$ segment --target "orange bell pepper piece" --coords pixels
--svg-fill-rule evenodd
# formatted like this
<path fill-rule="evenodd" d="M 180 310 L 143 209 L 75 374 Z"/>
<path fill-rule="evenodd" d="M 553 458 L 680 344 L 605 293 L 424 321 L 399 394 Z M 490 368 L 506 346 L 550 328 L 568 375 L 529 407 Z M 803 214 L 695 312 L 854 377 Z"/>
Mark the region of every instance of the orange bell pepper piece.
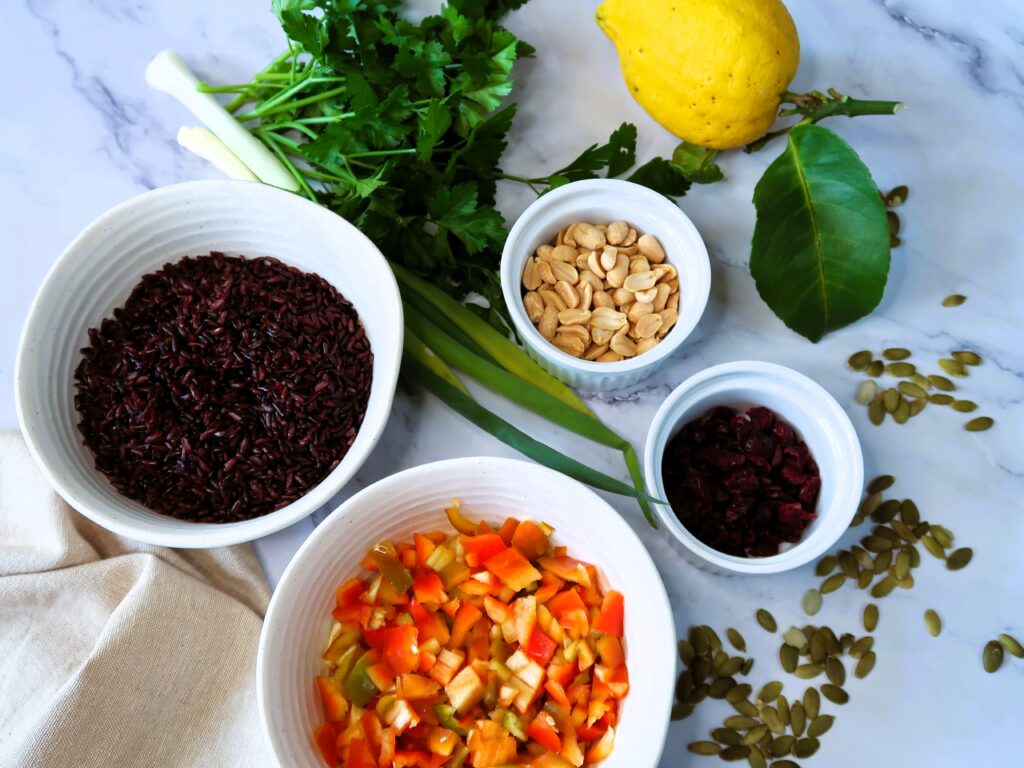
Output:
<path fill-rule="evenodd" d="M 563 613 L 573 610 L 581 610 L 585 611 L 586 607 L 579 595 L 576 589 L 568 589 L 559 593 L 554 597 L 548 601 L 547 605 L 552 614 L 559 618 Z"/>
<path fill-rule="evenodd" d="M 624 599 L 622 594 L 614 590 L 610 590 L 605 596 L 599 613 L 592 626 L 595 630 L 618 637 L 623 636 L 624 608 Z"/>
<path fill-rule="evenodd" d="M 480 610 L 470 603 L 465 603 L 459 609 L 455 617 L 452 628 L 451 635 L 448 645 L 457 648 L 463 645 L 468 631 L 482 618 L 483 614 Z"/>
<path fill-rule="evenodd" d="M 606 635 L 599 638 L 596 642 L 597 651 L 605 665 L 614 668 L 621 666 L 625 663 L 625 656 L 619 638 L 613 635 Z"/>
<path fill-rule="evenodd" d="M 463 516 L 459 507 L 454 505 L 444 510 L 449 521 L 455 530 L 464 535 L 471 536 L 477 533 L 477 524 L 468 520 Z"/>
<path fill-rule="evenodd" d="M 498 534 L 488 533 L 474 536 L 464 536 L 461 541 L 465 554 L 466 564 L 473 568 L 478 567 L 490 558 L 507 550 L 506 544 Z"/>
<path fill-rule="evenodd" d="M 414 600 L 409 606 L 409 610 L 419 634 L 421 643 L 436 638 L 440 644 L 444 645 L 448 642 L 450 635 L 447 625 L 439 614 L 429 612 Z"/>
<path fill-rule="evenodd" d="M 498 533 L 507 546 L 512 546 L 513 535 L 520 524 L 520 521 L 513 517 L 507 518 L 499 529 Z"/>
<path fill-rule="evenodd" d="M 355 604 L 366 587 L 360 579 L 353 577 L 340 586 L 336 591 L 336 606 L 342 608 Z"/>
<path fill-rule="evenodd" d="M 540 558 L 538 564 L 558 577 L 566 581 L 580 584 L 585 587 L 591 587 L 593 583 L 587 567 L 589 564 L 567 556 L 556 556 Z"/>
<path fill-rule="evenodd" d="M 548 538 L 539 525 L 531 521 L 524 521 L 518 525 L 511 539 L 511 546 L 516 549 L 529 560 L 533 560 L 545 555 L 548 549 Z"/>
<path fill-rule="evenodd" d="M 345 718 L 349 709 L 349 703 L 345 697 L 340 684 L 333 677 L 318 676 L 315 681 L 322 700 L 326 716 L 331 721 L 338 722 Z"/>
<path fill-rule="evenodd" d="M 558 753 L 562 747 L 561 739 L 555 726 L 553 717 L 541 710 L 525 730 L 526 735 L 551 752 Z"/>
<path fill-rule="evenodd" d="M 511 589 L 517 592 L 540 580 L 542 574 L 515 549 L 506 549 L 506 550 L 488 559 L 483 563 L 485 568 L 496 576 Z"/>
<path fill-rule="evenodd" d="M 413 535 L 417 560 L 419 567 L 426 567 L 426 562 L 432 552 L 436 549 L 436 545 L 431 539 L 424 535 L 415 532 Z"/>
<path fill-rule="evenodd" d="M 441 604 L 448 599 L 444 589 L 442 581 L 436 572 L 430 571 L 417 576 L 413 584 L 413 592 L 417 601 L 423 603 Z"/>
<path fill-rule="evenodd" d="M 364 636 L 370 646 L 382 652 L 383 657 L 395 674 L 402 674 L 414 671 L 419 667 L 418 630 L 415 625 L 405 625 L 391 628 L 366 632 Z"/>
<path fill-rule="evenodd" d="M 359 738 L 353 738 L 349 745 L 348 757 L 345 763 L 345 768 L 377 768 L 378 762 L 373 756 L 365 739 Z"/>
<path fill-rule="evenodd" d="M 337 768 L 338 764 L 337 745 L 336 743 L 337 737 L 335 730 L 331 724 L 325 722 L 316 727 L 313 734 L 313 741 L 324 762 L 331 768 Z"/>

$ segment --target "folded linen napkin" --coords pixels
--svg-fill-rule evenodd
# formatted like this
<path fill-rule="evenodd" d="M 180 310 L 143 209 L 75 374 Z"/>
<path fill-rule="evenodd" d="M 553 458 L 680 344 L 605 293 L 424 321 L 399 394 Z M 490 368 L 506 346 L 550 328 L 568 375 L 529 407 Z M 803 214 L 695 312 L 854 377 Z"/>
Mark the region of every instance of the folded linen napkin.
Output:
<path fill-rule="evenodd" d="M 35 466 L 19 433 L 0 431 L 0 766 L 190 766 L 268 766 L 274 764 L 264 744 L 256 703 L 255 668 L 257 644 L 270 593 L 258 562 L 248 545 L 208 550 L 175 550 L 143 544 L 116 536 L 74 511 L 51 490 Z"/>

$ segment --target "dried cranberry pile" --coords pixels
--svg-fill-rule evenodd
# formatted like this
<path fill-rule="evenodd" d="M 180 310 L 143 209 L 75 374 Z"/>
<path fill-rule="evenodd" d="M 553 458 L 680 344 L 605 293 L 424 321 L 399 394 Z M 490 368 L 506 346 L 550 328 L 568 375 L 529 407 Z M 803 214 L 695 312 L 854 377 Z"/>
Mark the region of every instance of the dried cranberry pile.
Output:
<path fill-rule="evenodd" d="M 75 373 L 80 430 L 98 468 L 121 493 L 165 515 L 198 522 L 231 522 L 261 516 L 295 501 L 330 473 L 347 453 L 364 418 L 370 391 L 373 355 L 355 309 L 327 281 L 268 258 L 234 258 L 215 252 L 207 256 L 184 258 L 142 278 L 122 308 L 89 332 L 89 344 Z"/>
<path fill-rule="evenodd" d="M 805 443 L 798 439 L 792 427 L 765 407 L 751 407 L 745 415 L 727 407 L 716 407 L 703 416 L 689 423 L 670 440 L 666 448 L 662 469 L 667 496 L 675 514 L 690 533 L 707 545 L 721 552 L 733 555 L 754 557 L 776 555 L 782 542 L 797 542 L 815 516 L 815 508 L 821 485 L 819 470 Z"/>

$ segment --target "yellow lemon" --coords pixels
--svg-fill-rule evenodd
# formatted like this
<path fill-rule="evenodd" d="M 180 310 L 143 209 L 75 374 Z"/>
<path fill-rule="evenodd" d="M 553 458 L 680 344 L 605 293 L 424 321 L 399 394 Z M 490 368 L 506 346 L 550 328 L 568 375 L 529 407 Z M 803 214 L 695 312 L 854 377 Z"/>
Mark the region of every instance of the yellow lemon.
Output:
<path fill-rule="evenodd" d="M 715 149 L 739 147 L 760 137 L 771 127 L 782 95 L 798 68 L 799 41 L 795 25 L 785 6 L 778 0 L 606 0 L 596 11 L 597 22 L 617 47 L 624 78 L 631 94 L 657 122 L 687 142 Z"/>

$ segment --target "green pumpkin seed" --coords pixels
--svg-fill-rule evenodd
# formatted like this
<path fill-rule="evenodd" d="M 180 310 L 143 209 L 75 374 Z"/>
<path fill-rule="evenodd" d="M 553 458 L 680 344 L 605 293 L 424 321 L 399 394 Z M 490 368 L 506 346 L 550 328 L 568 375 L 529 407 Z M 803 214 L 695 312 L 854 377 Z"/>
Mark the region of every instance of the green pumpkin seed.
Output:
<path fill-rule="evenodd" d="M 900 538 L 892 529 L 884 525 L 878 525 L 873 530 L 873 535 L 880 536 L 888 540 L 895 545 L 901 543 Z"/>
<path fill-rule="evenodd" d="M 708 684 L 702 683 L 696 687 L 690 697 L 691 702 L 698 703 L 704 700 L 708 697 Z"/>
<path fill-rule="evenodd" d="M 898 581 L 907 578 L 910 570 L 910 555 L 902 550 L 896 557 L 893 569 L 893 575 Z"/>
<path fill-rule="evenodd" d="M 839 562 L 843 572 L 848 578 L 855 579 L 859 576 L 860 570 L 857 560 L 851 552 L 843 549 L 838 555 Z"/>
<path fill-rule="evenodd" d="M 867 492 L 870 494 L 875 494 L 886 490 L 893 486 L 895 482 L 895 476 L 887 474 L 875 477 L 867 486 Z"/>
<path fill-rule="evenodd" d="M 999 635 L 999 641 L 1007 652 L 1018 658 L 1024 658 L 1024 647 L 1017 639 L 1010 635 L 1004 633 Z"/>
<path fill-rule="evenodd" d="M 755 614 L 757 622 L 762 628 L 769 632 L 773 633 L 777 631 L 777 623 L 771 613 L 764 609 L 758 609 Z"/>
<path fill-rule="evenodd" d="M 875 511 L 872 515 L 872 519 L 876 522 L 881 523 L 886 523 L 895 518 L 900 508 L 900 502 L 894 499 L 890 499 L 882 503 Z"/>
<path fill-rule="evenodd" d="M 959 570 L 967 566 L 970 562 L 973 556 L 973 550 L 970 548 L 959 548 L 948 555 L 946 566 L 948 570 Z"/>
<path fill-rule="evenodd" d="M 741 652 L 746 652 L 746 647 L 745 640 L 740 632 L 734 628 L 731 627 L 726 629 L 726 635 L 729 641 L 735 648 Z"/>
<path fill-rule="evenodd" d="M 769 750 L 772 756 L 781 757 L 790 754 L 792 747 L 796 740 L 794 737 L 787 734 L 779 736 L 772 740 Z M 773 763 L 773 766 L 777 766 L 781 763 Z"/>
<path fill-rule="evenodd" d="M 889 567 L 893 558 L 893 554 L 892 549 L 878 553 L 878 554 L 875 558 L 873 571 L 875 575 L 882 575 Z"/>
<path fill-rule="evenodd" d="M 902 397 L 898 389 L 892 388 L 888 388 L 883 394 L 882 402 L 885 410 L 887 413 L 892 414 L 896 411 L 901 401 Z"/>
<path fill-rule="evenodd" d="M 978 408 L 978 405 L 972 401 L 968 400 L 955 400 L 951 405 L 952 409 L 957 412 L 966 413 L 972 412 Z"/>
<path fill-rule="evenodd" d="M 754 664 L 754 658 L 750 657 L 747 658 L 742 667 L 741 671 L 743 675 L 748 676 Z"/>
<path fill-rule="evenodd" d="M 710 741 L 698 741 L 688 744 L 688 749 L 691 753 L 699 755 L 709 756 L 718 755 L 722 748 L 717 743 Z"/>
<path fill-rule="evenodd" d="M 1003 645 L 997 641 L 990 641 L 984 646 L 983 653 L 983 666 L 986 672 L 993 673 L 998 670 L 1002 663 L 1003 659 Z"/>
<path fill-rule="evenodd" d="M 839 659 L 833 656 L 828 658 L 825 663 L 825 673 L 831 683 L 838 686 L 844 685 L 846 680 L 846 674 L 845 667 Z"/>
<path fill-rule="evenodd" d="M 723 723 L 726 727 L 738 731 L 747 730 L 757 725 L 757 721 L 752 718 L 740 715 L 734 715 L 726 718 Z"/>
<path fill-rule="evenodd" d="M 771 763 L 771 768 L 800 768 L 799 764 L 793 761 L 789 760 L 782 760 Z"/>
<path fill-rule="evenodd" d="M 796 702 L 791 706 L 790 717 L 790 722 L 793 735 L 799 738 L 804 732 L 806 725 L 806 717 L 804 709 L 800 702 Z"/>
<path fill-rule="evenodd" d="M 821 593 L 814 589 L 809 589 L 805 594 L 803 598 L 803 610 L 809 615 L 816 615 L 820 610 L 823 604 Z"/>
<path fill-rule="evenodd" d="M 712 660 L 711 668 L 712 674 L 718 675 L 722 667 L 729 658 L 729 655 L 722 651 L 716 651 Z"/>
<path fill-rule="evenodd" d="M 694 677 L 694 683 L 702 683 L 711 673 L 711 661 L 705 656 L 701 656 L 696 659 L 692 668 Z"/>
<path fill-rule="evenodd" d="M 862 350 L 851 355 L 848 359 L 847 363 L 850 368 L 857 371 L 862 371 L 867 368 L 873 357 L 872 352 L 866 350 Z"/>
<path fill-rule="evenodd" d="M 966 377 L 968 374 L 964 364 L 957 360 L 950 358 L 941 358 L 938 362 L 939 367 L 946 373 L 955 377 Z"/>
<path fill-rule="evenodd" d="M 739 714 L 751 717 L 755 717 L 758 716 L 758 709 L 748 700 L 744 699 L 741 700 L 730 702 L 732 706 Z"/>
<path fill-rule="evenodd" d="M 947 394 L 938 393 L 929 395 L 928 400 L 930 403 L 938 405 L 949 405 L 954 402 L 954 398 Z"/>
<path fill-rule="evenodd" d="M 940 375 L 928 375 L 928 380 L 938 389 L 947 392 L 956 390 L 955 384 L 949 379 Z"/>
<path fill-rule="evenodd" d="M 696 626 L 692 626 L 689 631 L 688 635 L 688 639 L 695 652 L 699 656 L 706 655 L 711 649 L 706 636 L 700 627 Z"/>
<path fill-rule="evenodd" d="M 930 535 L 926 535 L 922 537 L 921 542 L 927 551 L 935 557 L 939 559 L 946 559 L 946 554 L 942 546 Z"/>
<path fill-rule="evenodd" d="M 729 728 L 716 728 L 711 731 L 711 735 L 714 740 L 720 744 L 727 746 L 737 745 L 742 743 L 743 738 L 741 734 L 734 730 Z"/>
<path fill-rule="evenodd" d="M 743 739 L 743 744 L 750 746 L 754 746 L 768 734 L 769 730 L 766 725 L 756 725 L 747 732 Z"/>
<path fill-rule="evenodd" d="M 871 583 L 875 575 L 873 570 L 866 570 L 861 572 L 857 580 L 857 587 L 862 590 L 867 588 Z"/>
<path fill-rule="evenodd" d="M 915 547 L 906 547 L 906 548 L 910 555 L 911 569 L 919 567 L 921 562 L 921 558 L 919 550 Z"/>
<path fill-rule="evenodd" d="M 931 389 L 933 385 L 931 381 L 925 376 L 919 373 L 915 373 L 909 377 L 910 381 L 926 391 Z"/>
<path fill-rule="evenodd" d="M 818 562 L 815 569 L 816 576 L 822 577 L 828 575 L 835 569 L 838 562 L 836 556 L 828 555 Z"/>
<path fill-rule="evenodd" d="M 870 570 L 873 566 L 873 557 L 860 546 L 856 545 L 852 546 L 850 551 L 856 559 L 859 565 L 862 570 Z"/>
<path fill-rule="evenodd" d="M 869 419 L 873 425 L 878 426 L 884 422 L 886 411 L 882 402 L 876 399 L 868 407 L 868 415 Z"/>
<path fill-rule="evenodd" d="M 819 737 L 828 731 L 832 726 L 835 720 L 834 716 L 828 715 L 824 715 L 815 718 L 810 722 L 807 728 L 807 736 L 814 738 Z"/>
<path fill-rule="evenodd" d="M 799 758 L 808 758 L 818 751 L 820 744 L 816 738 L 803 738 L 796 741 L 792 749 L 793 755 Z"/>
<path fill-rule="evenodd" d="M 874 553 L 878 553 L 891 550 L 893 547 L 893 542 L 884 536 L 876 535 L 871 535 L 866 537 L 862 540 L 862 544 L 867 551 Z"/>
<path fill-rule="evenodd" d="M 897 586 L 903 589 L 910 589 L 914 587 L 915 582 L 914 578 L 912 574 L 908 574 L 908 575 L 902 578 L 897 578 Z"/>
<path fill-rule="evenodd" d="M 943 299 L 942 306 L 947 307 L 957 307 L 964 303 L 967 299 L 966 296 L 959 294 L 952 294 Z"/>
<path fill-rule="evenodd" d="M 869 603 L 864 609 L 863 614 L 863 626 L 867 632 L 874 632 L 877 626 L 879 617 L 879 610 L 877 605 L 873 603 Z"/>
<path fill-rule="evenodd" d="M 859 679 L 866 677 L 874 668 L 876 661 L 876 654 L 872 651 L 867 651 L 859 660 L 854 671 L 855 676 Z"/>
<path fill-rule="evenodd" d="M 992 427 L 994 423 L 993 419 L 989 417 L 978 417 L 968 422 L 964 425 L 964 429 L 968 431 L 975 432 L 985 431 Z"/>
<path fill-rule="evenodd" d="M 858 385 L 855 391 L 855 402 L 861 405 L 867 405 L 875 399 L 878 391 L 878 386 L 876 382 L 870 379 L 862 382 Z"/>
<path fill-rule="evenodd" d="M 966 365 L 975 366 L 982 364 L 983 361 L 980 355 L 972 351 L 961 350 L 952 352 L 952 357 L 956 360 Z"/>
<path fill-rule="evenodd" d="M 788 726 L 790 719 L 790 705 L 785 695 L 781 694 L 780 695 L 776 703 L 776 708 L 780 719 L 783 724 L 783 731 Z"/>
<path fill-rule="evenodd" d="M 885 366 L 885 370 L 889 375 L 902 378 L 911 376 L 916 372 L 916 368 L 913 364 L 904 362 L 897 362 L 895 363 L 891 363 Z"/>
<path fill-rule="evenodd" d="M 742 657 L 737 656 L 729 659 L 720 667 L 719 674 L 726 677 L 730 677 L 740 672 L 746 660 Z"/>
<path fill-rule="evenodd" d="M 941 620 L 937 612 L 932 609 L 927 609 L 924 614 L 924 618 L 927 630 L 933 637 L 937 637 L 941 632 L 942 627 Z"/>
<path fill-rule="evenodd" d="M 751 746 L 751 750 L 748 756 L 748 763 L 751 768 L 767 768 L 767 762 L 765 757 L 761 751 L 755 746 Z"/>
<path fill-rule="evenodd" d="M 849 694 L 842 688 L 832 684 L 823 684 L 820 689 L 823 696 L 834 704 L 846 704 L 849 700 Z"/>
<path fill-rule="evenodd" d="M 898 348 L 894 347 L 885 349 L 882 354 L 885 359 L 892 361 L 902 361 L 912 356 L 910 350 L 903 348 Z"/>
<path fill-rule="evenodd" d="M 772 707 L 764 705 L 759 708 L 759 712 L 762 720 L 769 728 L 773 734 L 781 734 L 785 733 L 787 726 L 782 720 L 778 712 Z"/>
<path fill-rule="evenodd" d="M 898 424 L 904 424 L 910 419 L 910 402 L 904 399 L 899 404 L 893 416 L 894 420 Z"/>
<path fill-rule="evenodd" d="M 786 644 L 800 650 L 806 647 L 809 641 L 805 633 L 801 630 L 795 627 L 791 627 L 783 634 L 783 638 Z"/>
<path fill-rule="evenodd" d="M 890 525 L 895 533 L 907 543 L 913 544 L 917 542 L 918 538 L 910 527 L 901 520 L 893 520 Z"/>
<path fill-rule="evenodd" d="M 873 360 L 865 369 L 865 373 L 869 376 L 876 378 L 880 376 L 884 372 L 885 364 L 880 360 Z"/>
<path fill-rule="evenodd" d="M 691 703 L 684 703 L 682 704 L 677 704 L 673 706 L 670 715 L 670 719 L 675 722 L 681 721 L 689 717 L 693 713 L 695 706 Z"/>
<path fill-rule="evenodd" d="M 870 594 L 876 599 L 880 599 L 889 595 L 897 586 L 896 579 L 891 576 L 887 576 L 872 587 Z"/>
<path fill-rule="evenodd" d="M 928 531 L 933 538 L 941 545 L 945 548 L 951 547 L 954 542 L 954 536 L 952 532 L 943 526 L 936 524 L 930 524 Z"/>
<path fill-rule="evenodd" d="M 828 594 L 837 590 L 842 587 L 846 580 L 846 574 L 834 574 L 823 581 L 819 589 L 821 594 Z"/>
<path fill-rule="evenodd" d="M 783 688 L 783 683 L 779 681 L 771 681 L 763 686 L 756 697 L 760 702 L 765 703 L 771 702 L 776 700 L 780 694 Z"/>
<path fill-rule="evenodd" d="M 820 709 L 820 695 L 816 688 L 810 687 L 805 690 L 802 700 L 803 707 L 805 711 L 806 716 L 812 720 L 818 717 Z"/>
<path fill-rule="evenodd" d="M 780 654 L 780 663 L 783 669 L 788 673 L 792 674 L 796 668 L 798 663 L 798 652 L 796 648 L 787 644 L 780 646 L 779 656 Z"/>
<path fill-rule="evenodd" d="M 696 655 L 692 645 L 689 641 L 684 639 L 679 641 L 678 646 L 679 659 L 687 666 L 691 665 Z"/>
<path fill-rule="evenodd" d="M 910 417 L 916 416 L 922 411 L 923 411 L 927 404 L 927 399 L 923 398 L 910 401 L 909 412 Z"/>
<path fill-rule="evenodd" d="M 723 645 L 720 638 L 713 628 L 707 625 L 701 625 L 700 628 L 707 638 L 710 646 L 717 652 L 723 650 Z"/>
<path fill-rule="evenodd" d="M 750 753 L 750 747 L 740 744 L 727 747 L 718 754 L 719 758 L 724 761 L 739 761 L 747 758 Z"/>
<path fill-rule="evenodd" d="M 801 679 L 812 679 L 820 675 L 824 671 L 822 664 L 806 663 L 796 667 L 794 674 Z"/>
<path fill-rule="evenodd" d="M 714 699 L 724 699 L 726 695 L 736 684 L 734 679 L 730 677 L 722 677 L 713 681 L 709 687 L 709 696 Z"/>
<path fill-rule="evenodd" d="M 900 518 L 902 522 L 908 526 L 916 526 L 920 521 L 920 514 L 919 509 L 914 501 L 910 499 L 905 499 L 900 506 Z"/>
<path fill-rule="evenodd" d="M 826 647 L 828 654 L 834 656 L 840 655 L 842 652 L 842 647 L 840 641 L 831 628 L 827 627 L 822 627 L 820 631 L 825 639 Z"/>
<path fill-rule="evenodd" d="M 810 652 L 810 657 L 813 663 L 818 664 L 824 664 L 827 654 L 824 635 L 819 631 L 812 634 L 809 648 Z"/>
<path fill-rule="evenodd" d="M 689 670 L 685 670 L 678 677 L 675 690 L 676 692 L 676 698 L 680 701 L 685 701 L 689 699 L 694 689 L 694 683 L 692 674 Z"/>
<path fill-rule="evenodd" d="M 908 395 L 917 398 L 927 398 L 928 393 L 925 389 L 914 383 L 907 381 L 901 381 L 898 386 L 899 390 L 905 395 Z"/>

